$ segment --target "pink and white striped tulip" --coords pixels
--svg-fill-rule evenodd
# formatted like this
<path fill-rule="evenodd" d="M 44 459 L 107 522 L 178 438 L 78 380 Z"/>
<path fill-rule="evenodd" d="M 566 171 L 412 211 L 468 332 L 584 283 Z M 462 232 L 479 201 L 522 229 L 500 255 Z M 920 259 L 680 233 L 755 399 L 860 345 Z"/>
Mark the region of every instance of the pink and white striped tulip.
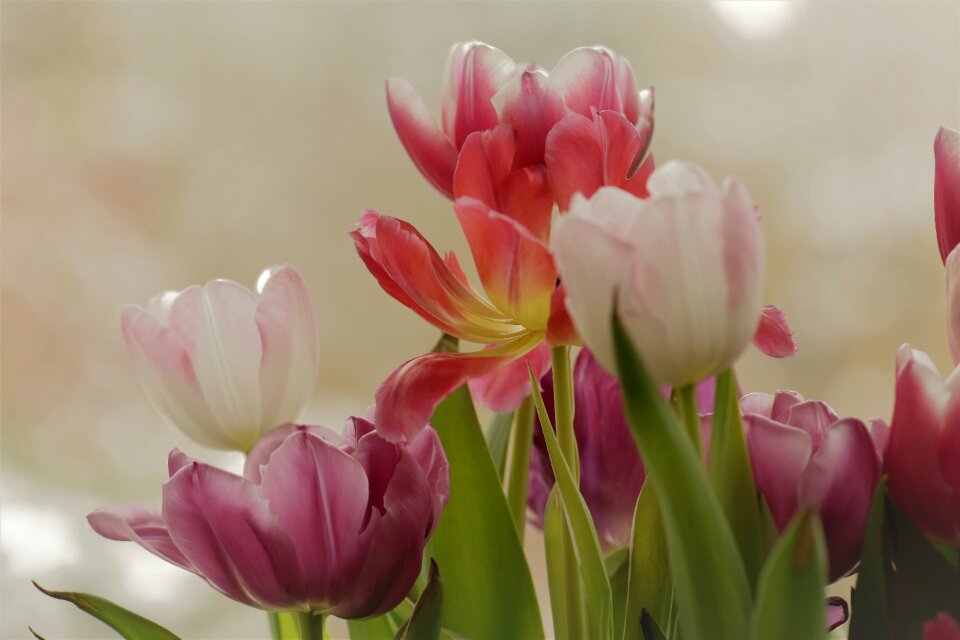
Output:
<path fill-rule="evenodd" d="M 926 354 L 903 345 L 897 353 L 897 372 L 894 411 L 885 453 L 885 470 L 888 475 L 889 490 L 894 500 L 928 536 L 940 542 L 960 546 L 960 366 L 955 369 L 944 381 L 934 364 Z"/>
<path fill-rule="evenodd" d="M 934 199 L 935 219 L 939 249 L 944 263 L 953 250 L 960 242 L 960 131 L 941 127 L 934 141 L 935 166 Z"/>
<path fill-rule="evenodd" d="M 296 419 L 313 394 L 318 363 L 318 333 L 313 304 L 303 278 L 294 267 L 287 265 L 266 269 L 258 280 L 256 293 L 230 280 L 213 280 L 202 286 L 194 285 L 179 292 L 169 291 L 157 295 L 144 307 L 129 305 L 123 310 L 121 325 L 125 343 L 143 388 L 162 416 L 200 444 L 213 448 L 247 451 L 265 432 Z"/>
<path fill-rule="evenodd" d="M 798 393 L 788 391 L 775 394 L 750 393 L 741 399 L 746 435 L 754 477 L 758 490 L 764 495 L 776 526 L 782 532 L 800 508 L 813 507 L 820 512 L 829 555 L 830 579 L 835 580 L 848 573 L 858 563 L 871 500 L 881 473 L 881 460 L 870 432 L 861 421 L 849 418 L 841 420 L 825 402 L 806 400 Z M 878 437 L 882 436 L 884 425 L 878 424 Z"/>
<path fill-rule="evenodd" d="M 204 578 L 214 589 L 243 604 L 271 611 L 312 611 L 350 619 L 382 614 L 404 599 L 421 571 L 423 550 L 449 497 L 449 469 L 437 433 L 428 427 L 406 446 L 393 445 L 375 433 L 373 425 L 359 418 L 351 418 L 344 438 L 324 428 L 287 425 L 271 432 L 250 450 L 243 478 L 192 459 L 175 449 L 169 456 L 169 479 L 163 486 L 162 509 L 150 509 L 136 503 L 98 509 L 88 516 L 89 523 L 100 535 L 113 540 L 134 541 L 158 557 Z"/>
<path fill-rule="evenodd" d="M 672 162 L 657 168 L 648 181 L 649 198 L 641 199 L 619 188 L 601 187 L 589 200 L 575 195 L 568 215 L 561 216 L 554 231 L 553 248 L 560 275 L 567 291 L 567 306 L 582 339 L 606 369 L 616 371 L 610 320 L 616 298 L 618 312 L 626 330 L 655 380 L 662 385 L 678 386 L 695 383 L 730 367 L 756 333 L 761 310 L 764 252 L 754 206 L 743 184 L 729 179 L 720 190 L 702 168 L 688 163 Z"/>

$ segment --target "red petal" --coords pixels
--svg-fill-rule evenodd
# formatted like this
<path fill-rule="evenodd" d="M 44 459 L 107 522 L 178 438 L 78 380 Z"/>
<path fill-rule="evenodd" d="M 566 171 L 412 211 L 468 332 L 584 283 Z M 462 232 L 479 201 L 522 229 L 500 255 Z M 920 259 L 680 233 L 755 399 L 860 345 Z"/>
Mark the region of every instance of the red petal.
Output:
<path fill-rule="evenodd" d="M 553 292 L 551 299 L 550 317 L 548 323 L 546 337 L 548 344 L 552 346 L 569 345 L 581 345 L 582 341 L 573 322 L 566 305 L 566 289 L 561 281 Z"/>
<path fill-rule="evenodd" d="M 493 128 L 499 121 L 491 100 L 500 88 L 516 74 L 516 64 L 508 55 L 498 49 L 480 42 L 467 42 L 454 45 L 448 58 L 441 98 L 443 129 L 459 149 L 471 133 Z"/>
<path fill-rule="evenodd" d="M 512 125 L 517 133 L 517 152 L 514 161 L 514 168 L 520 168 L 536 164 L 543 164 L 545 142 L 548 131 L 567 114 L 560 94 L 548 83 L 546 75 L 538 71 L 526 71 L 499 90 L 493 100 L 501 121 Z"/>
<path fill-rule="evenodd" d="M 472 395 L 477 402 L 498 413 L 505 413 L 516 410 L 524 399 L 531 394 L 529 369 L 532 369 L 538 380 L 550 366 L 550 349 L 546 343 L 541 343 L 524 357 L 515 360 L 485 375 L 470 380 L 469 384 Z"/>
<path fill-rule="evenodd" d="M 790 327 L 785 312 L 773 305 L 767 305 L 761 311 L 760 320 L 753 341 L 755 346 L 766 355 L 777 358 L 792 357 L 797 353 L 797 345 L 793 337 L 794 333 Z"/>
<path fill-rule="evenodd" d="M 934 196 L 935 218 L 938 242 L 942 259 L 944 263 L 952 250 L 960 241 L 960 132 L 942 126 L 938 132 L 934 143 L 935 165 Z"/>

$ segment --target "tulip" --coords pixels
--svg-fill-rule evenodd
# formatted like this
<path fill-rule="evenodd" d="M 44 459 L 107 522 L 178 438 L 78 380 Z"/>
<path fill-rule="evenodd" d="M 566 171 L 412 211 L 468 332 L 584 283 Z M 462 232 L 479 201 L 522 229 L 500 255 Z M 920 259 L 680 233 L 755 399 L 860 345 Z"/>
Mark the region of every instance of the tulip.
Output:
<path fill-rule="evenodd" d="M 583 340 L 607 371 L 616 371 L 610 320 L 615 300 L 620 319 L 654 379 L 661 385 L 679 386 L 691 384 L 727 369 L 738 357 L 758 328 L 763 275 L 763 246 L 752 201 L 740 181 L 728 180 L 721 191 L 703 169 L 691 164 L 674 162 L 658 167 L 647 183 L 651 198 L 640 199 L 621 189 L 603 186 L 589 200 L 575 195 L 568 215 L 561 217 L 554 231 L 553 247 L 562 281 L 567 289 L 567 307 Z"/>
<path fill-rule="evenodd" d="M 885 469 L 890 493 L 894 500 L 927 535 L 939 542 L 960 546 L 960 366 L 944 381 L 936 367 L 926 354 L 903 345 L 898 352 L 894 410 L 885 455 Z"/>
<path fill-rule="evenodd" d="M 364 419 L 352 418 L 344 438 L 324 428 L 287 425 L 266 435 L 250 451 L 243 478 L 192 459 L 175 449 L 169 456 L 169 479 L 163 486 L 162 511 L 135 503 L 98 509 L 87 517 L 94 530 L 108 539 L 135 542 L 166 561 L 200 576 L 221 593 L 243 604 L 270 611 L 308 611 L 345 618 L 359 618 L 386 613 L 406 596 L 421 571 L 423 548 L 432 533 L 449 493 L 447 462 L 436 433 L 428 427 L 404 448 L 382 439 Z"/>
<path fill-rule="evenodd" d="M 946 295 L 948 314 L 947 328 L 948 340 L 954 364 L 960 364 L 960 248 L 954 248 L 946 260 Z"/>
<path fill-rule="evenodd" d="M 945 612 L 939 612 L 934 619 L 924 623 L 923 630 L 923 640 L 960 640 L 960 626 L 954 618 Z"/>
<path fill-rule="evenodd" d="M 825 402 L 806 400 L 798 393 L 787 391 L 773 395 L 758 393 L 748 394 L 741 399 L 746 438 L 755 482 L 758 489 L 764 496 L 777 529 L 783 532 L 799 509 L 814 508 L 819 511 L 827 544 L 831 581 L 846 575 L 859 560 L 870 503 L 881 473 L 881 462 L 870 433 L 861 421 L 851 418 L 841 420 Z"/>
<path fill-rule="evenodd" d="M 247 451 L 263 433 L 297 418 L 313 394 L 318 363 L 318 334 L 313 304 L 302 277 L 296 269 L 288 265 L 268 269 L 259 276 L 256 293 L 231 280 L 216 280 L 179 291 L 164 292 L 151 299 L 145 308 L 131 304 L 123 310 L 121 325 L 125 343 L 143 389 L 164 418 L 199 443 L 212 448 Z"/>
<path fill-rule="evenodd" d="M 407 81 L 394 77 L 387 81 L 387 101 L 392 121 L 402 144 L 420 171 L 433 186 L 448 197 L 455 197 L 454 175 L 459 156 L 472 134 L 487 131 L 504 123 L 516 142 L 516 154 L 510 157 L 514 169 L 543 165 L 547 135 L 553 126 L 569 115 L 576 114 L 589 118 L 593 110 L 618 112 L 632 125 L 638 125 L 646 140 L 642 146 L 646 148 L 652 126 L 652 95 L 639 93 L 628 60 L 603 47 L 581 47 L 566 54 L 549 74 L 537 66 L 518 64 L 501 51 L 480 41 L 454 44 L 448 58 L 441 97 L 442 107 L 441 127 L 436 124 L 423 101 Z M 482 199 L 477 193 L 467 193 L 472 197 Z"/>
<path fill-rule="evenodd" d="M 938 132 L 934 143 L 935 165 L 934 196 L 935 220 L 939 247 L 942 259 L 946 262 L 947 258 L 953 249 L 960 241 L 960 132 L 942 126 Z"/>

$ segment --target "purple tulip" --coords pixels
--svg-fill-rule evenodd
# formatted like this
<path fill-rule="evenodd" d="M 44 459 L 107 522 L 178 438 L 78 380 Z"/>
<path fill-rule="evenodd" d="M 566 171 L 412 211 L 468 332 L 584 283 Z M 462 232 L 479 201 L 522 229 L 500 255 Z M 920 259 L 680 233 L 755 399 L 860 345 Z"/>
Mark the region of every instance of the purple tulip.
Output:
<path fill-rule="evenodd" d="M 192 459 L 175 449 L 169 456 L 170 479 L 163 486 L 162 511 L 135 503 L 98 509 L 87 517 L 93 529 L 111 540 L 133 540 L 157 556 L 198 575 L 223 594 L 242 603 L 270 611 L 312 611 L 349 619 L 386 613 L 405 597 L 421 570 L 423 551 L 449 495 L 448 465 L 436 432 L 428 427 L 405 445 L 392 444 L 375 433 L 372 423 L 352 417 L 343 437 L 321 427 L 286 425 L 265 435 L 250 451 L 243 478 Z"/>
<path fill-rule="evenodd" d="M 859 559 L 871 498 L 881 475 L 881 461 L 874 439 L 861 420 L 840 418 L 825 402 L 806 400 L 797 392 L 783 391 L 773 395 L 758 393 L 748 394 L 741 399 L 746 435 L 754 477 L 758 490 L 764 495 L 777 528 L 782 532 L 800 507 L 818 508 L 822 521 L 828 549 L 831 581 L 841 577 L 853 569 Z M 882 443 L 884 424 L 875 427 L 878 444 Z"/>

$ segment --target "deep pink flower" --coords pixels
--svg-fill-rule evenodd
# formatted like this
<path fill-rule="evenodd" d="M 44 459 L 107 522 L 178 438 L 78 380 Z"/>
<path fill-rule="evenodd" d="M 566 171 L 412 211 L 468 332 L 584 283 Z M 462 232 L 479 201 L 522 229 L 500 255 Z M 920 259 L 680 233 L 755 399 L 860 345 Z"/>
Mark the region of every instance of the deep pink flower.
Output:
<path fill-rule="evenodd" d="M 931 537 L 941 542 L 960 547 L 960 367 L 956 368 L 945 381 L 927 354 L 903 345 L 898 352 L 895 403 L 885 455 L 885 465 L 890 493 L 898 505 Z"/>
<path fill-rule="evenodd" d="M 944 263 L 953 249 L 960 241 L 960 132 L 942 126 L 938 132 L 934 143 L 935 165 L 934 197 L 935 219 L 939 249 Z"/>
<path fill-rule="evenodd" d="M 800 508 L 815 507 L 821 516 L 829 554 L 830 579 L 835 580 L 849 572 L 859 559 L 870 503 L 881 473 L 881 461 L 869 431 L 861 421 L 854 419 L 841 420 L 825 402 L 806 400 L 797 392 L 785 391 L 773 395 L 758 393 L 749 394 L 740 399 L 754 478 L 758 489 L 764 496 L 778 530 L 783 531 Z"/>
<path fill-rule="evenodd" d="M 439 439 L 430 427 L 405 446 L 391 444 L 375 433 L 372 423 L 353 417 L 343 438 L 322 427 L 287 425 L 264 436 L 249 453 L 243 478 L 192 459 L 174 449 L 169 458 L 170 479 L 163 486 L 162 511 L 135 503 L 99 509 L 87 516 L 92 528 L 111 540 L 133 540 L 157 556 L 198 575 L 223 594 L 242 603 L 271 611 L 313 611 L 349 619 L 386 613 L 405 597 L 421 570 L 423 549 L 435 526 L 449 494 L 448 466 Z"/>
<path fill-rule="evenodd" d="M 946 613 L 940 611 L 934 619 L 925 623 L 923 629 L 923 640 L 960 640 L 960 626 L 954 618 Z"/>

